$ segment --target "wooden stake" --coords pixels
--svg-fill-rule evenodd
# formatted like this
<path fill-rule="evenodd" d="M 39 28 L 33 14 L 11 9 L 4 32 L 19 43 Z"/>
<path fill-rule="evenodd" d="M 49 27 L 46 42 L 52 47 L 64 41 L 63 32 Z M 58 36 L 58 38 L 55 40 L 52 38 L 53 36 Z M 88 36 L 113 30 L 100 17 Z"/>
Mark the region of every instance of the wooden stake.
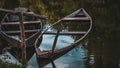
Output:
<path fill-rule="evenodd" d="M 22 58 L 22 62 L 25 62 L 26 60 L 26 47 L 25 34 L 24 30 L 23 17 L 23 13 L 21 11 L 19 14 L 20 19 L 19 17 L 20 21 L 20 25 L 21 37 L 21 46 Z"/>
<path fill-rule="evenodd" d="M 54 54 L 54 52 L 58 38 L 60 31 L 61 30 L 58 30 L 53 43 L 52 51 L 50 59 L 52 64 L 53 68 L 56 68 L 55 63 L 54 63 L 52 55 Z"/>
<path fill-rule="evenodd" d="M 53 54 L 55 49 L 58 38 L 60 31 L 61 30 L 58 30 L 55 38 L 53 43 L 52 50 L 52 54 Z"/>

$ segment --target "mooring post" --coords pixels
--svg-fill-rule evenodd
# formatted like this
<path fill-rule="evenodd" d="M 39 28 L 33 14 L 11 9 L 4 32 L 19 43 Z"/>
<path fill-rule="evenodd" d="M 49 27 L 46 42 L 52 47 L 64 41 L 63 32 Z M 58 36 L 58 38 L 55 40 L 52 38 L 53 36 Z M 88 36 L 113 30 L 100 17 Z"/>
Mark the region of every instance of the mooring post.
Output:
<path fill-rule="evenodd" d="M 26 47 L 25 34 L 24 30 L 23 17 L 23 12 L 20 12 L 19 15 L 20 23 L 19 27 L 20 26 L 21 37 L 21 41 L 20 45 L 21 43 L 21 48 L 22 58 L 22 62 L 25 62 L 26 60 Z"/>

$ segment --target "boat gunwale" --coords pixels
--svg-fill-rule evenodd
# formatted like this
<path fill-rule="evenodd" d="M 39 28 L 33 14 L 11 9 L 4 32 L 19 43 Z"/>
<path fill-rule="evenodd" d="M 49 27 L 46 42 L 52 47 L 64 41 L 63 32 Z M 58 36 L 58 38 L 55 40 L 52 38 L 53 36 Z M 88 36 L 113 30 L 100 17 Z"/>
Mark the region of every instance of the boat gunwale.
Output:
<path fill-rule="evenodd" d="M 49 17 L 41 15 L 40 15 L 33 13 L 35 14 L 31 14 L 27 12 L 23 12 L 22 11 L 23 15 L 29 16 L 33 16 L 41 19 L 47 19 Z M 10 13 L 13 14 L 18 14 L 22 12 L 18 11 L 8 10 L 6 9 L 0 8 L 0 12 Z"/>

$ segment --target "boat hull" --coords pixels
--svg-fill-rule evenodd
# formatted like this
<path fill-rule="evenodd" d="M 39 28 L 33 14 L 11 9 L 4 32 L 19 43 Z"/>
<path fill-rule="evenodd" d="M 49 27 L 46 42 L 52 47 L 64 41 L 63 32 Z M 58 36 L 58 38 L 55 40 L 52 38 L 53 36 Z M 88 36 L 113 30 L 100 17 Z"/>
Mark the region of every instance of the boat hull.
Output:
<path fill-rule="evenodd" d="M 83 40 L 84 42 L 84 40 L 87 36 L 91 30 L 92 26 L 92 20 L 91 18 L 83 8 L 80 9 L 65 17 L 61 19 L 49 27 L 48 29 L 53 28 L 55 30 L 60 30 L 59 34 L 56 33 L 58 32 L 53 32 L 53 31 L 51 32 L 47 32 L 47 29 L 44 33 L 43 31 L 43 34 L 54 35 L 65 35 L 65 36 L 67 35 L 73 37 L 75 39 L 74 43 L 73 43 L 69 45 L 68 45 L 65 47 L 59 49 L 44 51 L 42 51 L 38 48 L 36 48 L 36 54 L 38 62 L 38 64 L 40 68 L 47 64 L 51 62 L 51 63 L 58 58 L 64 55 L 70 51 L 74 48 L 78 46 Z M 71 26 L 72 24 L 72 28 L 68 26 Z M 86 28 L 82 26 L 87 26 Z M 68 40 L 67 38 L 66 40 Z M 72 23 L 73 22 L 75 23 Z M 82 24 L 84 25 L 81 25 Z M 83 31 L 84 30 L 86 31 Z"/>
<path fill-rule="evenodd" d="M 0 31 L 1 36 L 11 45 L 11 46 L 21 48 L 22 43 L 20 42 L 23 42 L 25 46 L 25 47 L 29 47 L 34 46 L 35 41 L 41 33 L 42 31 L 42 23 L 40 18 L 38 17 L 41 17 L 37 15 L 36 17 L 35 14 L 35 13 L 31 11 L 27 11 L 29 10 L 27 8 L 23 8 L 19 7 L 18 9 L 17 7 L 15 11 L 14 11 L 2 9 L 0 9 L 0 12 L 4 12 L 5 13 L 6 11 L 6 14 L 3 18 L 0 24 L 1 27 L 0 28 L 1 33 Z M 24 11 L 19 11 L 19 10 L 23 10 Z"/>

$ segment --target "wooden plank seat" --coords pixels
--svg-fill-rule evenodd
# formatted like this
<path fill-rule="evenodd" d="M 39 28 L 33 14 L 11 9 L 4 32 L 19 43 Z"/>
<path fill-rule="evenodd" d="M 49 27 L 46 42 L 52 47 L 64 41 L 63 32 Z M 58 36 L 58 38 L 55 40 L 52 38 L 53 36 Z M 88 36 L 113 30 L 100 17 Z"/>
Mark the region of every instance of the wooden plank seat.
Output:
<path fill-rule="evenodd" d="M 61 32 L 58 34 L 63 35 L 79 35 L 87 33 L 85 32 L 87 31 L 76 32 L 78 31 L 74 32 L 76 31 L 73 32 L 73 31 L 69 32 Z M 4 31 L 5 33 L 10 34 L 20 34 L 20 31 Z M 25 30 L 25 33 L 33 33 L 38 32 L 37 28 L 36 30 Z M 53 35 L 57 34 L 57 32 L 53 32 L 47 31 L 48 32 L 43 32 L 43 34 L 53 34 Z"/>
<path fill-rule="evenodd" d="M 21 23 L 19 22 L 8 22 L 10 23 L 4 22 L 6 23 L 1 23 L 1 25 L 19 25 Z M 23 24 L 37 24 L 41 22 L 39 21 L 25 21 L 27 22 L 23 22 Z"/>
<path fill-rule="evenodd" d="M 77 32 L 76 30 L 76 32 L 74 31 L 75 32 L 71 31 L 69 32 L 61 32 L 58 34 L 63 35 L 79 35 L 87 33 L 86 32 L 86 31 Z M 47 31 L 48 32 L 43 32 L 43 34 L 57 34 L 57 32 L 53 32 Z"/>
<path fill-rule="evenodd" d="M 7 34 L 20 34 L 20 31 L 2 31 L 5 32 Z M 25 33 L 34 33 L 39 31 L 39 29 L 35 29 L 37 30 L 25 30 Z"/>
<path fill-rule="evenodd" d="M 75 21 L 73 20 L 78 21 L 90 21 L 90 18 L 88 17 L 68 17 L 61 19 L 64 21 Z"/>

